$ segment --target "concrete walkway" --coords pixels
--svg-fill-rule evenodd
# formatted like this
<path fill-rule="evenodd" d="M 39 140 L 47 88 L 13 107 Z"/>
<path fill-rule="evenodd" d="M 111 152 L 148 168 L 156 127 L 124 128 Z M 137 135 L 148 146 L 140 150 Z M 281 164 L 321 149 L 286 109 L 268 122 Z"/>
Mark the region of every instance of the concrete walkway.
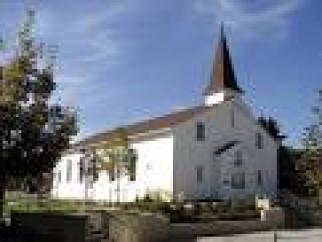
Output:
<path fill-rule="evenodd" d="M 322 242 L 322 229 L 306 229 L 308 230 L 280 231 L 277 232 L 277 242 Z M 227 237 L 207 237 L 197 238 L 193 241 L 200 242 L 274 242 L 274 232 L 259 232 L 261 233 L 248 234 L 231 236 Z"/>

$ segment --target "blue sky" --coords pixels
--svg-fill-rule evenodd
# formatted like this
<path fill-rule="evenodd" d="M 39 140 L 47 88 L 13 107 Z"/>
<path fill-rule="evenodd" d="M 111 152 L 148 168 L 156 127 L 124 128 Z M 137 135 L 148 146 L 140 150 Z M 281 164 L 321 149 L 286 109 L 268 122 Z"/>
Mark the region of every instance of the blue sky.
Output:
<path fill-rule="evenodd" d="M 56 79 L 58 86 L 55 98 L 78 109 L 80 117 L 81 138 L 109 128 L 173 111 L 180 108 L 196 105 L 202 102 L 201 94 L 209 79 L 214 51 L 218 37 L 218 25 L 224 21 L 239 84 L 246 91 L 245 98 L 258 114 L 270 115 L 276 118 L 282 126 L 282 130 L 289 136 L 288 143 L 298 144 L 303 129 L 311 119 L 310 111 L 316 97 L 316 90 L 322 87 L 322 1 L 314 0 L 186 0 L 70 0 L 43 1 L 0 0 L 0 30 L 5 39 L 10 41 L 21 23 L 27 6 L 33 5 L 37 12 L 37 38 L 49 44 L 58 45 L 59 50 L 57 62 Z"/>

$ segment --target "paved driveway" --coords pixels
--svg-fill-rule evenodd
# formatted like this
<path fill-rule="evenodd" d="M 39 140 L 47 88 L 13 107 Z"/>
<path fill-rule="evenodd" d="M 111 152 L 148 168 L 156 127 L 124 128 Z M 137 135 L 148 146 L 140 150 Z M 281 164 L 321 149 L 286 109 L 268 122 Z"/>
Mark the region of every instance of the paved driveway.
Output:
<path fill-rule="evenodd" d="M 281 231 L 277 232 L 277 241 L 280 242 L 322 242 L 322 229 L 308 229 L 310 230 L 288 231 Z M 201 242 L 274 242 L 274 236 L 273 232 L 263 232 L 261 233 L 249 234 L 232 236 L 228 237 L 210 237 L 198 238 L 194 241 Z"/>

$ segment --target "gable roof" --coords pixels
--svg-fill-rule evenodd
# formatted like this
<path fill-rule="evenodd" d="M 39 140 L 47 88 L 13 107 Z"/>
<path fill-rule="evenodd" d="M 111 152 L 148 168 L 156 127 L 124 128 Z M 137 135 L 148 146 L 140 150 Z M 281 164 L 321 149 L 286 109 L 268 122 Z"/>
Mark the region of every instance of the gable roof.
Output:
<path fill-rule="evenodd" d="M 230 89 L 238 92 L 242 92 L 242 90 L 239 86 L 237 82 L 229 50 L 226 38 L 224 32 L 223 26 L 222 25 L 220 40 L 217 47 L 215 57 L 213 64 L 213 68 L 210 82 L 208 86 L 205 90 L 204 95 L 209 95 L 223 90 L 224 89 Z"/>
<path fill-rule="evenodd" d="M 185 121 L 189 120 L 195 116 L 204 112 L 211 109 L 211 107 L 203 106 L 194 107 L 182 110 L 162 116 L 147 120 L 142 121 L 131 125 L 119 127 L 115 129 L 105 131 L 89 137 L 75 144 L 75 146 L 88 146 L 92 145 L 117 138 L 119 129 L 124 128 L 127 132 L 127 134 L 131 140 L 140 134 L 144 134 L 149 132 L 167 128 L 171 128 L 177 124 L 181 123 Z"/>

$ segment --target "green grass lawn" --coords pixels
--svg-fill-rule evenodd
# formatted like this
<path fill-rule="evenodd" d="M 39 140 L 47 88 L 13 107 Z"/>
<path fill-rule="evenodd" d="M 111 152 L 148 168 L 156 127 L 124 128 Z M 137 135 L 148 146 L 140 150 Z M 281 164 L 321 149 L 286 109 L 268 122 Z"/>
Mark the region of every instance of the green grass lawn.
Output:
<path fill-rule="evenodd" d="M 5 200 L 4 211 L 6 214 L 10 214 L 10 213 L 15 211 L 24 212 L 53 212 L 70 213 L 81 212 L 85 210 L 85 206 L 83 202 L 79 201 L 69 200 L 64 200 L 50 199 L 40 198 L 34 195 L 14 195 L 10 194 Z"/>

